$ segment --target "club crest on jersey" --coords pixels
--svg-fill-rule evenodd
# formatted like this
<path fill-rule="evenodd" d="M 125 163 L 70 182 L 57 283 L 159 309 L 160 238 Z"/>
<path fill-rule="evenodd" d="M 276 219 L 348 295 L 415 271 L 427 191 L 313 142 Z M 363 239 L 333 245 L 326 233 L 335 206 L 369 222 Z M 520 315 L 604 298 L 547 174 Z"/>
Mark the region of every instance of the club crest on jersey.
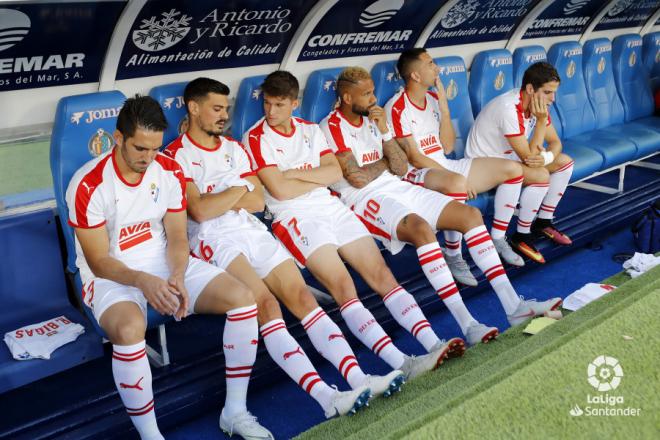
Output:
<path fill-rule="evenodd" d="M 152 238 L 151 229 L 151 225 L 149 221 L 141 221 L 136 223 L 124 226 L 120 230 L 118 243 L 121 251 L 125 251 L 131 248 L 149 240 Z"/>
<path fill-rule="evenodd" d="M 150 192 L 153 199 L 155 203 L 157 203 L 159 195 L 159 190 L 158 186 L 154 183 L 151 183 L 150 188 Z"/>
<path fill-rule="evenodd" d="M 307 135 L 303 135 L 303 141 L 305 145 L 308 149 L 311 149 L 311 143 L 309 137 Z"/>
<path fill-rule="evenodd" d="M 234 159 L 230 154 L 225 154 L 224 157 L 224 159 L 226 163 L 229 167 L 233 169 L 235 164 Z"/>
<path fill-rule="evenodd" d="M 439 121 L 440 117 L 439 118 L 439 113 L 435 110 L 433 110 L 433 116 L 436 121 Z"/>
<path fill-rule="evenodd" d="M 369 124 L 369 128 L 372 135 L 372 136 L 377 138 L 378 137 L 378 133 L 376 128 L 374 124 Z"/>
<path fill-rule="evenodd" d="M 109 150 L 114 146 L 115 142 L 113 136 L 109 134 L 109 133 L 102 129 L 98 129 L 93 136 L 89 139 L 88 144 L 88 151 L 93 157 L 97 157 Z"/>

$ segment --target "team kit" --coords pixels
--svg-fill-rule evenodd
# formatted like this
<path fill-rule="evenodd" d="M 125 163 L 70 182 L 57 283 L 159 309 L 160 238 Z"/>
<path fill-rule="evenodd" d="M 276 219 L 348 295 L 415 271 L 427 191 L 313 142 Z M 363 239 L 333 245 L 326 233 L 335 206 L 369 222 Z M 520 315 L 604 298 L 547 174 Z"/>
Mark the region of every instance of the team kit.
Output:
<path fill-rule="evenodd" d="M 478 285 L 462 252 L 464 241 L 470 257 L 492 287 L 512 327 L 560 307 L 561 298 L 540 301 L 518 295 L 503 265 L 524 266 L 523 256 L 541 264 L 545 260 L 534 244 L 540 235 L 566 246 L 572 241 L 553 224 L 553 215 L 572 176 L 573 160 L 565 154 L 548 112 L 561 81 L 553 66 L 540 61 L 525 71 L 522 87 L 493 98 L 478 115 L 466 141 L 464 158 L 451 159 L 456 140 L 447 98 L 436 64 L 424 48 L 403 51 L 396 66 L 406 85 L 382 107 L 377 105 L 371 74 L 361 67 L 345 68 L 336 80 L 337 105 L 318 125 L 294 116 L 300 90 L 297 79 L 287 71 L 274 71 L 260 85 L 264 96 L 263 116 L 238 140 L 226 135 L 230 90 L 223 82 L 200 77 L 187 84 L 183 97 L 187 112 L 187 130 L 162 150 L 167 121 L 159 104 L 153 98 L 138 95 L 127 100 L 118 115 L 114 148 L 85 164 L 73 176 L 66 194 L 70 225 L 75 229 L 77 258 L 83 284 L 83 303 L 90 308 L 113 346 L 112 375 L 127 412 L 142 439 L 162 439 L 157 423 L 145 338 L 148 304 L 159 313 L 181 319 L 191 314 L 226 314 L 222 338 L 226 375 L 226 397 L 218 423 L 223 432 L 249 439 L 273 439 L 272 434 L 249 412 L 246 402 L 249 378 L 256 358 L 259 335 L 273 361 L 318 404 L 327 418 L 348 415 L 366 406 L 370 399 L 399 393 L 404 383 L 439 367 L 446 359 L 463 356 L 466 347 L 496 339 L 499 329 L 476 320 L 464 303 L 457 285 Z M 437 335 L 414 298 L 387 267 L 378 244 L 395 255 L 407 244 L 415 247 L 421 271 L 458 324 L 462 334 L 445 341 Z M 334 300 L 347 327 L 356 338 L 392 368 L 387 375 L 373 375 L 363 370 L 341 329 L 319 305 L 303 279 L 300 268 L 307 268 Z M 360 299 L 347 264 L 380 296 L 390 315 L 424 347 L 426 354 L 417 357 L 401 351 Z M 300 321 L 313 347 L 339 371 L 350 388 L 344 392 L 325 382 L 284 323 L 282 305 Z M 494 215 L 490 230 L 486 228 L 480 211 L 465 202 L 494 189 Z M 269 229 L 255 214 L 265 210 L 273 222 Z M 515 233 L 505 236 L 517 207 Z M 438 241 L 437 231 L 444 232 L 443 247 Z"/>

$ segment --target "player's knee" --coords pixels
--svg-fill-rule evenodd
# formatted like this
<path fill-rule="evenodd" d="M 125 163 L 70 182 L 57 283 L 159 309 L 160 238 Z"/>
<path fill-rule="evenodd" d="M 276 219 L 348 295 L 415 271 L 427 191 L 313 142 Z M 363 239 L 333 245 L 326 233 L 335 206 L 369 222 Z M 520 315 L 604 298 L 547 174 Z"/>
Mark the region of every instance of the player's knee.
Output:
<path fill-rule="evenodd" d="M 300 310 L 303 315 L 305 315 L 318 307 L 318 303 L 310 291 L 306 284 L 302 283 L 297 283 L 291 287 L 289 291 L 293 292 L 295 303 Z"/>
<path fill-rule="evenodd" d="M 230 295 L 227 296 L 226 300 L 229 310 L 242 307 L 246 307 L 252 305 L 256 303 L 255 295 L 251 289 L 241 283 L 236 283 L 233 287 Z"/>
<path fill-rule="evenodd" d="M 447 179 L 447 184 L 449 192 L 456 193 L 465 193 L 467 190 L 467 180 L 462 174 L 452 173 Z"/>
<path fill-rule="evenodd" d="M 507 160 L 504 167 L 505 175 L 507 180 L 513 179 L 522 175 L 523 171 L 520 163 L 512 160 Z"/>
<path fill-rule="evenodd" d="M 351 299 L 354 299 L 356 296 L 355 287 L 353 281 L 348 273 L 346 273 L 335 278 L 332 283 L 332 287 L 330 289 L 333 296 L 338 304 L 342 304 Z"/>
<path fill-rule="evenodd" d="M 430 240 L 432 241 L 435 240 L 435 233 L 432 227 L 421 217 L 417 215 L 409 215 L 407 218 L 408 228 L 409 234 L 415 237 L 418 237 L 427 241 Z"/>
<path fill-rule="evenodd" d="M 463 219 L 465 232 L 481 225 L 483 225 L 483 218 L 479 209 L 469 205 L 462 205 L 463 210 L 462 217 Z"/>
<path fill-rule="evenodd" d="M 257 295 L 257 304 L 259 316 L 259 320 L 261 323 L 265 323 L 281 316 L 281 311 L 277 300 L 269 291 L 266 295 L 263 291 L 261 294 Z"/>
<path fill-rule="evenodd" d="M 556 164 L 560 167 L 562 167 L 570 163 L 573 159 L 569 156 L 563 153 L 560 153 L 556 159 Z"/>
<path fill-rule="evenodd" d="M 548 183 L 550 174 L 546 168 L 542 167 L 534 168 L 530 172 L 526 173 L 525 178 L 525 183 L 530 184 L 541 184 Z"/>
<path fill-rule="evenodd" d="M 114 324 L 113 328 L 106 331 L 112 343 L 116 345 L 132 345 L 144 340 L 146 328 L 144 322 L 139 320 L 123 320 Z"/>

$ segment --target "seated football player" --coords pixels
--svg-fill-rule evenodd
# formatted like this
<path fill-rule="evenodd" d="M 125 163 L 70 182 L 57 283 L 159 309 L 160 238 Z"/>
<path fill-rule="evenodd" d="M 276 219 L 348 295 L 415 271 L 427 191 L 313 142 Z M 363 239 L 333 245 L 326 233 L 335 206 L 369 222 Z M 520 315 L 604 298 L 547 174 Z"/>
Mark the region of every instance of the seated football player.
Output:
<path fill-rule="evenodd" d="M 345 373 L 352 369 L 357 377 L 360 368 L 352 351 L 338 326 L 326 316 L 308 289 L 298 269 L 288 253 L 268 231 L 265 225 L 250 213 L 264 211 L 263 188 L 254 172 L 251 158 L 240 142 L 221 134 L 228 119 L 229 87 L 210 78 L 197 78 L 186 86 L 183 97 L 188 113 L 189 126 L 187 131 L 169 145 L 166 152 L 180 164 L 185 175 L 189 217 L 188 230 L 192 253 L 226 271 L 248 286 L 255 294 L 261 333 L 266 347 L 273 360 L 297 383 L 319 403 L 328 418 L 353 412 L 368 402 L 370 389 L 375 394 L 389 394 L 399 389 L 403 381 L 403 373 L 394 371 L 385 377 L 361 375 L 354 383 L 355 391 L 340 392 L 324 383 L 300 346 L 288 332 L 276 296 L 297 317 L 301 319 L 313 344 L 320 353 L 340 357 L 343 364 L 341 372 Z M 225 431 L 232 432 L 231 426 L 221 423 Z M 235 425 L 232 431 L 237 432 L 241 426 Z"/>
<path fill-rule="evenodd" d="M 398 179 L 407 172 L 408 164 L 405 154 L 393 137 L 386 120 L 385 111 L 376 104 L 373 81 L 367 71 L 359 67 L 349 67 L 340 74 L 337 81 L 339 107 L 320 123 L 341 166 L 344 178 L 332 187 L 346 205 L 351 207 L 366 226 L 393 254 L 399 252 L 406 242 L 415 246 L 421 267 L 430 283 L 455 318 L 470 344 L 488 341 L 497 335 L 497 329 L 480 324 L 467 309 L 448 269 L 436 238 L 436 230 L 449 227 L 463 232 L 472 258 L 484 273 L 495 291 L 512 325 L 519 323 L 521 319 L 541 314 L 561 303 L 559 298 L 541 303 L 519 297 L 510 283 L 478 210 L 435 191 Z"/>
<path fill-rule="evenodd" d="M 411 378 L 436 367 L 446 356 L 463 354 L 464 344 L 459 337 L 446 342 L 437 337 L 412 296 L 397 282 L 387 266 L 368 230 L 338 198 L 331 195 L 327 187 L 341 179 L 341 170 L 318 125 L 291 115 L 298 102 L 299 87 L 297 79 L 290 72 L 276 71 L 267 76 L 261 87 L 264 95 L 264 117 L 244 134 L 244 144 L 248 144 L 256 163 L 257 173 L 265 188 L 266 206 L 274 218 L 273 232 L 301 265 L 305 265 L 326 288 L 340 307 L 341 314 L 352 333 L 364 344 L 393 368 L 403 371 L 407 378 Z M 407 356 L 396 347 L 369 310 L 358 299 L 355 285 L 342 259 L 350 264 L 381 297 L 397 322 L 414 335 L 429 353 L 419 357 Z M 351 379 L 351 374 L 363 375 L 357 368 L 349 372 L 348 382 L 356 380 L 361 383 L 363 379 Z M 335 364 L 341 362 L 341 356 L 336 356 Z"/>
<path fill-rule="evenodd" d="M 534 245 L 534 236 L 545 236 L 562 245 L 572 245 L 571 239 L 555 227 L 552 221 L 554 212 L 566 189 L 573 171 L 573 160 L 562 151 L 562 145 L 550 117 L 548 107 L 554 102 L 556 91 L 560 84 L 560 78 L 555 68 L 550 63 L 540 62 L 532 65 L 524 72 L 522 87 L 505 93 L 493 99 L 482 109 L 470 131 L 466 147 L 466 156 L 474 158 L 504 158 L 520 162 L 524 177 L 522 194 L 520 198 L 517 231 L 511 238 L 511 244 L 522 254 L 539 263 L 545 263 L 544 258 Z"/>
<path fill-rule="evenodd" d="M 156 422 L 151 372 L 146 353 L 145 339 L 147 304 L 160 313 L 181 319 L 192 313 L 226 314 L 223 341 L 226 370 L 226 399 L 221 418 L 232 423 L 249 418 L 255 430 L 271 436 L 246 409 L 246 396 L 249 378 L 256 356 L 258 332 L 257 309 L 253 294 L 245 285 L 223 270 L 190 256 L 186 231 L 186 203 L 184 175 L 175 161 L 159 152 L 167 124 L 160 105 L 151 97 L 137 97 L 126 100 L 118 116 L 114 137 L 116 144 L 113 149 L 86 163 L 74 174 L 66 193 L 70 225 L 75 228 L 77 261 L 83 283 L 83 303 L 90 309 L 113 346 L 112 371 L 119 394 L 134 425 L 142 439 L 163 439 Z"/>
<path fill-rule="evenodd" d="M 524 266 L 524 260 L 512 250 L 504 237 L 519 197 L 522 181 L 522 172 L 519 162 L 498 158 L 460 159 L 454 160 L 445 156 L 453 151 L 456 139 L 444 86 L 438 76 L 439 69 L 429 54 L 422 47 L 405 50 L 399 57 L 397 68 L 405 83 L 405 88 L 393 96 L 385 106 L 388 118 L 394 130 L 393 134 L 406 153 L 410 165 L 403 179 L 450 196 L 462 203 L 482 192 L 497 188 L 494 204 L 494 218 L 491 230 L 492 241 L 498 253 L 505 262 L 517 266 Z M 446 261 L 456 280 L 466 285 L 475 286 L 477 282 L 463 258 L 461 250 L 461 232 L 450 229 L 444 230 Z M 437 92 L 430 90 L 434 86 Z"/>

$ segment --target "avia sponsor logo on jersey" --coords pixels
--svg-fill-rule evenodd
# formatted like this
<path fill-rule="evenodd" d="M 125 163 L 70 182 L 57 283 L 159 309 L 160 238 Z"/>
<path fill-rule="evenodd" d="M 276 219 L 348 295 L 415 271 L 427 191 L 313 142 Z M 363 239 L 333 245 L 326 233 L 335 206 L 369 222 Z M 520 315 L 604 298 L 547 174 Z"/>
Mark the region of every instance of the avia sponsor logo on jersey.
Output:
<path fill-rule="evenodd" d="M 439 142 L 435 135 L 432 134 L 427 137 L 420 140 L 419 143 L 420 147 L 425 155 L 428 155 L 442 150 L 442 147 Z"/>
<path fill-rule="evenodd" d="M 88 124 L 93 122 L 97 120 L 100 120 L 117 117 L 121 109 L 121 106 L 108 108 L 96 109 L 79 112 L 74 112 L 71 117 L 70 122 L 79 125 L 81 121 Z M 82 118 L 85 114 L 86 116 L 84 119 Z"/>
<path fill-rule="evenodd" d="M 512 63 L 512 58 L 510 57 L 501 57 L 499 58 L 495 58 L 490 61 L 491 68 L 492 67 L 496 67 L 495 68 L 499 67 L 503 65 L 511 65 Z"/>
<path fill-rule="evenodd" d="M 375 149 L 371 151 L 366 153 L 362 153 L 362 163 L 364 164 L 368 164 L 376 161 L 380 159 L 380 154 L 378 150 Z"/>
<path fill-rule="evenodd" d="M 120 229 L 118 245 L 121 251 L 125 251 L 129 249 L 153 238 L 151 232 L 151 225 L 149 221 L 143 221 L 124 226 Z"/>

